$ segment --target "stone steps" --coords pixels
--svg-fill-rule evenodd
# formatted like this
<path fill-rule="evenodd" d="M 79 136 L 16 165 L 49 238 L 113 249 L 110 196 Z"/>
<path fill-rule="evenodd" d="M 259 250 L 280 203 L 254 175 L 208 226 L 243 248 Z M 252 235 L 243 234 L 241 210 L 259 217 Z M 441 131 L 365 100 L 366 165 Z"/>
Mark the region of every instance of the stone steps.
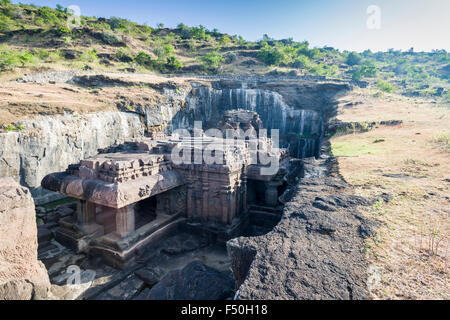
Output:
<path fill-rule="evenodd" d="M 263 211 L 280 214 L 281 215 L 283 211 L 282 207 L 269 207 L 267 206 L 255 205 L 254 204 L 249 206 L 249 210 Z"/>
<path fill-rule="evenodd" d="M 259 206 L 250 206 L 249 212 L 250 222 L 253 225 L 262 227 L 267 228 L 272 228 L 279 222 L 281 218 L 281 214 L 282 210 L 278 209 Z"/>

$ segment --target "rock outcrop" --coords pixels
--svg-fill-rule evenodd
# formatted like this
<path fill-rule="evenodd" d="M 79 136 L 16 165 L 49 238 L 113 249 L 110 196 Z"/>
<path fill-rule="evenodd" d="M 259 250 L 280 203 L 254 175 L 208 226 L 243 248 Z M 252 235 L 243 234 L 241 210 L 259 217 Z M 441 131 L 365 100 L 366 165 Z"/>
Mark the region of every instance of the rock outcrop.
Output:
<path fill-rule="evenodd" d="M 42 189 L 40 185 L 44 176 L 51 172 L 64 170 L 68 165 L 77 163 L 82 159 L 98 154 L 98 149 L 109 147 L 114 144 L 118 144 L 130 139 L 144 136 L 144 128 L 138 115 L 130 113 L 114 112 L 105 112 L 78 116 L 72 115 L 45 117 L 41 117 L 35 120 L 26 120 L 18 122 L 17 126 L 23 126 L 22 130 L 14 132 L 0 133 L 0 176 L 12 177 L 22 185 L 29 188 L 37 204 L 44 203 L 58 199 L 59 195 Z"/>
<path fill-rule="evenodd" d="M 238 289 L 235 299 L 293 299 L 297 300 L 336 299 L 350 300 L 367 298 L 366 271 L 368 266 L 361 251 L 366 236 L 373 233 L 374 226 L 372 221 L 368 220 L 358 212 L 357 206 L 373 204 L 373 201 L 351 194 L 349 187 L 337 172 L 337 165 L 334 158 L 324 157 L 318 160 L 306 161 L 304 176 L 300 183 L 292 189 L 292 198 L 286 203 L 281 221 L 271 232 L 263 236 L 247 238 L 243 237 L 232 239 L 227 244 Z"/>
<path fill-rule="evenodd" d="M 135 300 L 219 300 L 228 298 L 232 295 L 234 282 L 232 278 L 212 268 L 207 266 L 199 261 L 193 261 L 182 269 L 173 271 L 168 274 L 152 288 L 144 290 Z"/>
<path fill-rule="evenodd" d="M 179 128 L 192 128 L 195 121 L 203 121 L 203 129 L 216 128 L 224 111 L 240 108 L 258 113 L 264 127 L 268 129 L 279 129 L 281 147 L 289 147 L 290 154 L 296 157 L 304 157 L 317 156 L 323 134 L 323 125 L 336 111 L 336 98 L 350 88 L 347 84 L 330 82 L 316 83 L 312 81 L 300 80 L 285 81 L 273 79 L 258 79 L 222 80 L 218 77 L 207 80 L 191 79 L 180 81 L 145 82 L 138 79 L 124 79 L 101 75 L 73 77 L 67 84 L 98 88 L 132 88 L 136 86 L 149 89 L 149 93 L 144 90 L 138 97 L 134 94 L 117 94 L 116 105 L 118 112 L 103 112 L 79 115 L 75 114 L 40 116 L 33 120 L 22 120 L 13 124 L 21 130 L 0 133 L 0 176 L 12 177 L 22 185 L 29 188 L 37 205 L 58 199 L 59 195 L 43 190 L 40 186 L 41 179 L 49 173 L 64 170 L 68 165 L 77 163 L 82 159 L 98 154 L 98 150 L 122 143 L 127 140 L 142 137 L 146 131 L 164 130 L 168 133 Z M 70 74 L 46 74 L 25 78 L 24 81 L 46 81 L 51 78 L 57 82 L 67 80 Z"/>
<path fill-rule="evenodd" d="M 27 188 L 22 187 L 11 178 L 0 178 L 0 300 L 16 300 L 45 299 L 50 289 L 50 284 L 47 272 L 44 265 L 37 258 L 37 232 L 34 203 L 30 193 Z"/>

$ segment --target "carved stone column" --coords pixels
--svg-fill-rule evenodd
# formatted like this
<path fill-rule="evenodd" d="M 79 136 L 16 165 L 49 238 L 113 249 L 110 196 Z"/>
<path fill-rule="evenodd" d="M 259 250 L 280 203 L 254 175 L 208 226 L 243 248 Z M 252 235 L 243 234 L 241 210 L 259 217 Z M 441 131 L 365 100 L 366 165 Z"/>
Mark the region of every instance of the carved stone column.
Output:
<path fill-rule="evenodd" d="M 83 200 L 78 200 L 77 211 L 77 223 L 81 226 L 86 225 L 91 223 L 95 223 L 96 204 Z"/>
<path fill-rule="evenodd" d="M 221 222 L 225 224 L 228 224 L 229 214 L 230 202 L 230 198 L 229 196 L 231 191 L 229 190 L 232 189 L 228 186 L 226 187 L 222 187 L 222 189 L 220 191 L 221 196 L 222 212 Z"/>
<path fill-rule="evenodd" d="M 205 170 L 200 178 L 202 181 L 202 189 L 201 187 L 202 193 L 202 220 L 204 221 L 208 221 L 209 219 L 210 210 L 209 201 L 209 191 L 210 187 L 209 186 L 209 182 L 208 171 Z"/>
<path fill-rule="evenodd" d="M 242 204 L 242 209 L 244 213 L 247 212 L 247 177 L 248 176 L 244 175 L 242 177 L 242 200 L 241 198 Z"/>
<path fill-rule="evenodd" d="M 186 209 L 188 218 L 193 218 L 194 210 L 193 191 L 193 182 L 190 178 L 186 178 L 186 195 L 187 207 Z"/>
<path fill-rule="evenodd" d="M 100 236 L 104 234 L 104 230 L 102 226 L 96 223 L 96 204 L 88 201 L 82 200 L 78 200 L 77 211 L 77 219 L 76 226 L 78 230 L 87 235 L 94 236 Z"/>
<path fill-rule="evenodd" d="M 126 236 L 135 230 L 135 205 L 133 204 L 116 210 L 116 233 L 122 238 Z"/>
<path fill-rule="evenodd" d="M 277 187 L 282 184 L 281 183 L 276 181 L 266 182 L 265 200 L 266 204 L 273 207 L 277 205 L 278 201 L 278 191 Z"/>

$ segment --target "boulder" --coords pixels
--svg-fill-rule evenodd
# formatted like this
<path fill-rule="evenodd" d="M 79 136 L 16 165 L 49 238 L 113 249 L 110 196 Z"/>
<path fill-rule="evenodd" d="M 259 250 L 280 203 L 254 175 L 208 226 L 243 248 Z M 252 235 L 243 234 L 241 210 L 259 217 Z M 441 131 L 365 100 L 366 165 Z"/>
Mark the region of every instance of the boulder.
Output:
<path fill-rule="evenodd" d="M 139 300 L 218 300 L 225 299 L 233 295 L 234 282 L 231 276 L 225 275 L 214 269 L 207 266 L 199 261 L 193 261 L 182 269 L 173 271 L 169 273 L 158 283 L 153 288 L 144 290 L 136 299 Z"/>
<path fill-rule="evenodd" d="M 18 300 L 41 299 L 46 299 L 50 288 L 50 283 L 48 275 L 44 265 L 37 258 L 37 251 L 38 247 L 37 236 L 37 230 L 34 204 L 31 194 L 27 188 L 22 187 L 11 178 L 0 178 L 0 300 Z"/>

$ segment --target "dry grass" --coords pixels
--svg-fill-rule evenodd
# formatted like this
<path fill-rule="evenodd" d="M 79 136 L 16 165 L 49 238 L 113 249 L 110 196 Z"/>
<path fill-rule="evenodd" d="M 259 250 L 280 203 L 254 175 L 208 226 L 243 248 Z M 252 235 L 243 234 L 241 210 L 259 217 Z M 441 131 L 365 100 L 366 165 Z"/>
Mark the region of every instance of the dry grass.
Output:
<path fill-rule="evenodd" d="M 135 104 L 154 105 L 167 98 L 151 87 L 152 85 L 170 82 L 175 84 L 179 87 L 188 86 L 188 78 L 168 78 L 152 74 L 101 73 L 113 78 L 137 84 L 125 87 L 117 86 L 108 86 L 100 88 L 88 88 L 66 83 L 45 84 L 29 83 L 19 83 L 14 80 L 24 75 L 20 73 L 15 73 L 3 76 L 0 80 L 0 131 L 2 126 L 6 126 L 19 120 L 32 119 L 39 115 L 48 115 L 68 113 L 79 114 L 117 110 L 116 104 L 122 101 L 124 97 Z"/>
<path fill-rule="evenodd" d="M 332 138 L 333 148 L 345 146 L 351 151 L 362 142 L 370 147 L 370 142 L 380 138 L 385 140 L 374 144 L 377 152 L 357 154 L 349 154 L 349 157 L 339 157 L 340 170 L 345 179 L 355 187 L 356 193 L 363 195 L 374 195 L 384 192 L 393 195 L 393 200 L 388 203 L 378 203 L 365 212 L 380 222 L 377 237 L 368 240 L 365 247 L 371 266 L 369 274 L 374 280 L 380 275 L 380 281 L 374 281 L 370 287 L 373 299 L 450 299 L 450 285 L 448 268 L 450 229 L 449 217 L 450 213 L 450 154 L 444 138 L 439 138 L 447 133 L 450 113 L 449 109 L 431 104 L 393 96 L 378 101 L 362 90 L 345 99 L 361 101 L 363 103 L 351 108 L 342 109 L 338 117 L 344 121 L 355 121 L 404 120 L 403 124 L 391 127 L 381 126 L 369 132 Z"/>

